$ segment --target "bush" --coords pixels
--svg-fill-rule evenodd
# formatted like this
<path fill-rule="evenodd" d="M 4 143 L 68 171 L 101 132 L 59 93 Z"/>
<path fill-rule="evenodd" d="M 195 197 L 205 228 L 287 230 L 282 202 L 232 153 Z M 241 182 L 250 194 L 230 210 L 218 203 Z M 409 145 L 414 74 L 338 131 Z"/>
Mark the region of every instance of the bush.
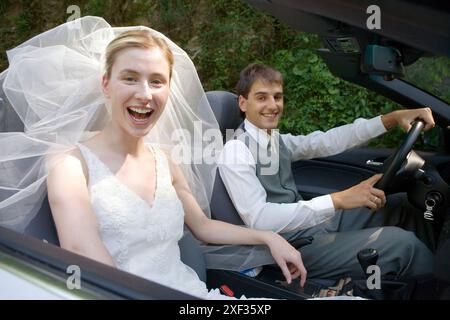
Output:
<path fill-rule="evenodd" d="M 303 134 L 318 130 L 326 130 L 333 127 L 351 122 L 358 117 L 370 117 L 399 108 L 396 104 L 380 96 L 333 76 L 324 63 L 316 54 L 316 50 L 323 45 L 317 36 L 298 32 L 273 17 L 256 10 L 243 1 L 235 0 L 113 0 L 89 0 L 71 1 L 65 0 L 60 6 L 75 4 L 80 6 L 82 15 L 96 15 L 104 17 L 112 26 L 121 26 L 143 24 L 158 30 L 166 35 L 186 50 L 193 60 L 197 68 L 205 90 L 224 90 L 233 91 L 241 69 L 252 62 L 259 62 L 271 65 L 279 69 L 284 75 L 285 87 L 285 113 L 280 125 L 281 131 L 296 134 Z M 23 0 L 19 2 L 4 1 L 0 7 L 1 12 L 5 14 L 0 19 L 0 34 L 4 40 L 0 44 L 2 51 L 0 66 L 6 67 L 6 59 L 5 50 L 13 47 L 29 37 L 63 22 L 65 11 L 61 9 L 51 12 L 56 0 Z M 397 146 L 402 135 L 401 130 L 394 131 L 371 143 L 372 145 L 383 146 Z M 8 17 L 8 12 L 14 13 L 13 17 Z"/>

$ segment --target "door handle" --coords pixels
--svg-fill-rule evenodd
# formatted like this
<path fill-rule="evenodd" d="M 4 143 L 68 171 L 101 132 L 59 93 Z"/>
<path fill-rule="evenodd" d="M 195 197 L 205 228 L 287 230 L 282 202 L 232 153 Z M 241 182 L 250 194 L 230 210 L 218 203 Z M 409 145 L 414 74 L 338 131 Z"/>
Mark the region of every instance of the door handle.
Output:
<path fill-rule="evenodd" d="M 383 166 L 384 163 L 382 162 L 371 160 L 367 160 L 366 163 L 366 165 L 370 166 L 379 167 Z"/>

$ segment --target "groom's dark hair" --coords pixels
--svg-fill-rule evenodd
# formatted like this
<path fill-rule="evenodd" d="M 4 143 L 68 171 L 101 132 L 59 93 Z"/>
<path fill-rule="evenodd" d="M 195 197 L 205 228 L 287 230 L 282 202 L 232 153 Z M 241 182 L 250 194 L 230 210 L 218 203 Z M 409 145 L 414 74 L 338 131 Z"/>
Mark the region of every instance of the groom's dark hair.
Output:
<path fill-rule="evenodd" d="M 237 94 L 242 96 L 247 99 L 252 86 L 255 81 L 260 80 L 263 82 L 274 83 L 281 85 L 283 85 L 283 79 L 281 74 L 278 70 L 263 64 L 253 63 L 244 68 L 240 73 L 240 77 L 236 85 L 235 89 Z"/>

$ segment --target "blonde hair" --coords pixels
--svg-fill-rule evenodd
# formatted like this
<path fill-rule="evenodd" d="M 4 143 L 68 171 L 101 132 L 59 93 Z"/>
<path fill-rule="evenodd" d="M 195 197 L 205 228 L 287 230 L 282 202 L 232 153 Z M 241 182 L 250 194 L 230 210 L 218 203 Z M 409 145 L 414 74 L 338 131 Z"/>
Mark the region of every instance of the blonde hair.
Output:
<path fill-rule="evenodd" d="M 118 52 L 124 49 L 132 47 L 150 49 L 155 48 L 159 48 L 165 56 L 169 64 L 170 72 L 170 76 L 171 78 L 174 60 L 173 55 L 166 42 L 164 39 L 153 36 L 149 30 L 134 30 L 122 33 L 112 40 L 108 45 L 106 49 L 105 62 L 105 73 L 107 78 L 109 79 L 111 75 L 111 70 Z"/>

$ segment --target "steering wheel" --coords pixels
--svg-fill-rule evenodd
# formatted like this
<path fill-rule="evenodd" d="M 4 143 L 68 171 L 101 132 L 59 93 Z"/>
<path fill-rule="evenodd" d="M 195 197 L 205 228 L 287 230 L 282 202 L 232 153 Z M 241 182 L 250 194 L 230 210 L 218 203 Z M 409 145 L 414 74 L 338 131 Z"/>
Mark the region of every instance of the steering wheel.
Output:
<path fill-rule="evenodd" d="M 374 187 L 379 189 L 384 190 L 392 183 L 395 176 L 397 172 L 400 168 L 408 155 L 412 149 L 413 144 L 415 143 L 425 125 L 425 123 L 421 120 L 416 120 L 407 134 L 403 142 L 398 149 L 392 158 L 392 160 L 387 166 L 384 171 L 382 178 L 376 183 Z"/>

